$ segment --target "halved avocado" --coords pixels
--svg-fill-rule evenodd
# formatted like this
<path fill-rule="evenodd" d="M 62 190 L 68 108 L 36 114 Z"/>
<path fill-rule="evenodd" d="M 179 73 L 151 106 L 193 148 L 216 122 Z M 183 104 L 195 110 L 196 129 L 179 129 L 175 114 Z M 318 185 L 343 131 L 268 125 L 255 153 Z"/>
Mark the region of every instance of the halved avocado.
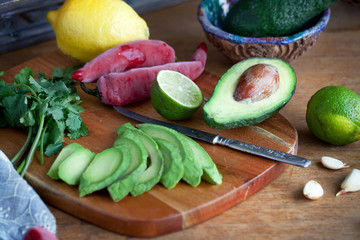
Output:
<path fill-rule="evenodd" d="M 234 65 L 223 75 L 217 84 L 210 99 L 203 107 L 203 119 L 210 127 L 220 129 L 227 129 L 252 125 L 260 123 L 273 115 L 281 109 L 290 100 L 294 93 L 296 88 L 296 76 L 294 71 L 288 63 L 278 58 L 250 58 Z M 237 101 L 234 96 L 235 90 L 237 89 L 240 78 L 245 71 L 251 67 L 258 64 L 263 64 L 272 66 L 277 69 L 279 83 L 276 91 L 272 92 L 271 95 L 257 101 L 252 101 L 248 99 Z"/>

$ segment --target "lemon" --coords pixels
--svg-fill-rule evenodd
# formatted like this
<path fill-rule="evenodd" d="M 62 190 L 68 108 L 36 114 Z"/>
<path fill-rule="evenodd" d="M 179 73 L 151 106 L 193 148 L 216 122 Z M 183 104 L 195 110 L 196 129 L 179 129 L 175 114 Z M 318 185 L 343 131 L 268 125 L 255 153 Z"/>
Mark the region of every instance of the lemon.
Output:
<path fill-rule="evenodd" d="M 72 57 L 82 62 L 87 62 L 94 58 L 101 53 L 110 48 L 130 41 L 145 39 L 149 39 L 149 30 L 146 23 L 126 2 L 118 0 L 66 0 L 62 6 L 57 10 L 47 12 L 47 18 L 54 30 L 58 47 L 63 53 Z"/>
<path fill-rule="evenodd" d="M 309 129 L 315 136 L 324 141 L 334 145 L 345 145 L 360 140 L 360 96 L 351 90 L 341 86 L 329 86 L 321 89 L 314 94 L 308 102 L 306 114 L 306 121 Z"/>
<path fill-rule="evenodd" d="M 172 120 L 182 120 L 190 117 L 201 105 L 203 101 L 203 95 L 200 89 L 191 79 L 180 73 L 176 71 L 170 70 L 161 70 L 157 75 L 153 83 L 151 90 L 151 101 L 154 108 L 157 112 L 165 118 Z"/>

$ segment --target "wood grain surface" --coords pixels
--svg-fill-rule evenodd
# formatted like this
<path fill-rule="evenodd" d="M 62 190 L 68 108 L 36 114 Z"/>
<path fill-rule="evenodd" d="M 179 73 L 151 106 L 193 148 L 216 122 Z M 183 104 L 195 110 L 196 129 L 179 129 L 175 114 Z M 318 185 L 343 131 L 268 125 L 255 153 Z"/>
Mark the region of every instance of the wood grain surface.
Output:
<path fill-rule="evenodd" d="M 334 146 L 324 143 L 313 136 L 307 127 L 305 120 L 306 105 L 311 96 L 320 88 L 330 85 L 342 85 L 360 94 L 360 8 L 341 0 L 331 7 L 331 15 L 329 23 L 314 46 L 302 56 L 291 63 L 296 73 L 298 81 L 296 92 L 291 100 L 280 112 L 298 131 L 298 155 L 308 158 L 314 163 L 307 169 L 290 166 L 276 179 L 245 201 L 210 219 L 183 230 L 152 238 L 157 240 L 200 239 L 299 239 L 339 239 L 356 240 L 360 239 L 360 192 L 350 193 L 339 197 L 335 197 L 342 181 L 352 167 L 360 169 L 360 142 L 344 146 Z M 198 43 L 207 40 L 196 17 L 197 6 L 201 0 L 191 0 L 176 6 L 142 15 L 149 25 L 151 38 L 164 40 L 175 49 L 179 59 L 189 59 Z M 142 239 L 119 234 L 82 220 L 56 207 L 47 205 L 57 219 L 57 236 L 62 240 L 69 240 L 73 239 L 86 240 L 104 239 L 111 240 Z M 7 70 L 35 57 L 50 53 L 57 49 L 56 42 L 52 40 L 34 45 L 30 47 L 0 55 L 0 70 Z M 225 73 L 233 64 L 207 41 L 209 49 L 206 70 L 220 76 Z M 304 184 L 311 179 L 317 180 L 324 188 L 324 195 L 319 201 L 311 201 L 304 198 L 302 191 Z M 321 166 L 320 158 L 325 155 L 335 157 L 350 164 L 351 168 L 338 171 L 331 171 Z"/>
<path fill-rule="evenodd" d="M 119 202 L 113 202 L 106 190 L 97 192 L 81 198 L 77 187 L 70 186 L 61 181 L 55 181 L 51 179 L 46 174 L 56 156 L 46 158 L 44 165 L 40 165 L 38 156 L 34 158 L 31 166 L 26 174 L 25 178 L 41 196 L 44 201 L 75 216 L 112 231 L 127 235 L 141 237 L 150 237 L 181 230 L 203 221 L 218 214 L 240 202 L 245 200 L 277 177 L 286 169 L 287 165 L 208 143 L 199 142 L 213 159 L 223 177 L 223 184 L 215 186 L 203 182 L 196 188 L 182 182 L 173 189 L 167 190 L 159 184 L 148 192 L 136 197 L 128 196 Z M 217 130 L 209 128 L 202 120 L 202 112 L 198 111 L 189 119 L 172 123 L 218 134 L 222 136 L 243 141 L 272 149 L 295 154 L 297 150 L 297 132 L 287 120 L 279 114 L 255 126 L 226 130 Z M 96 153 L 100 152 L 112 146 L 117 137 L 116 128 L 128 121 L 134 125 L 138 123 L 116 112 L 112 107 L 102 104 L 98 98 L 88 95 L 80 89 L 78 82 L 75 85 L 83 102 L 81 105 L 85 110 L 81 117 L 89 129 L 89 136 L 73 140 L 65 137 L 65 144 L 76 142 Z M 76 64 L 60 52 L 56 51 L 28 61 L 8 70 L 4 77 L 5 81 L 12 82 L 15 75 L 25 66 L 33 68 L 34 73 L 41 72 L 49 75 L 56 66 L 64 67 Z M 7 128 L 0 133 L 0 145 L 5 153 L 11 158 L 24 142 L 25 134 L 11 128 Z M 195 81 L 202 90 L 205 100 L 210 97 L 219 78 L 210 72 L 205 72 Z M 130 105 L 126 108 L 150 117 L 166 121 L 153 108 L 149 99 L 138 103 Z M 91 88 L 95 88 L 96 84 L 87 84 Z M 9 135 L 13 141 L 8 143 Z"/>

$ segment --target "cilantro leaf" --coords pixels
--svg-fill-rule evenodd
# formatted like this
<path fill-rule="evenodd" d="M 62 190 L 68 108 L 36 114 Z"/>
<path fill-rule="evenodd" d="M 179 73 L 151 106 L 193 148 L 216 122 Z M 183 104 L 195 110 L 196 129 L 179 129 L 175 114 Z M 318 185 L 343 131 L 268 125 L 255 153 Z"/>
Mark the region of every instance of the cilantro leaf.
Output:
<path fill-rule="evenodd" d="M 22 127 L 22 125 L 20 122 L 20 120 L 22 116 L 25 112 L 27 112 L 28 108 L 27 104 L 25 104 L 26 95 L 13 95 L 15 96 L 10 96 L 2 98 L 1 105 L 4 107 L 3 112 L 5 118 L 8 124 L 13 127 Z"/>
<path fill-rule="evenodd" d="M 68 133 L 67 136 L 71 139 L 75 139 L 82 136 L 87 136 L 89 133 L 88 127 L 82 122 L 80 128 L 76 131 Z"/>
<path fill-rule="evenodd" d="M 75 131 L 79 129 L 81 125 L 82 120 L 81 119 L 79 115 L 72 112 L 70 112 L 67 117 L 66 121 L 66 125 L 69 129 L 71 131 Z"/>
<path fill-rule="evenodd" d="M 50 156 L 55 154 L 62 149 L 63 145 L 62 143 L 57 143 L 53 144 L 49 144 L 46 148 L 45 153 L 46 156 Z"/>
<path fill-rule="evenodd" d="M 52 115 L 52 118 L 57 121 L 65 119 L 64 118 L 64 114 L 62 110 L 62 109 L 57 106 L 53 106 L 48 109 L 48 114 Z"/>
<path fill-rule="evenodd" d="M 14 83 L 17 84 L 28 84 L 29 82 L 29 77 L 32 76 L 33 76 L 33 72 L 31 68 L 30 67 L 26 67 L 21 70 L 20 71 L 19 73 L 15 75 L 14 79 Z"/>

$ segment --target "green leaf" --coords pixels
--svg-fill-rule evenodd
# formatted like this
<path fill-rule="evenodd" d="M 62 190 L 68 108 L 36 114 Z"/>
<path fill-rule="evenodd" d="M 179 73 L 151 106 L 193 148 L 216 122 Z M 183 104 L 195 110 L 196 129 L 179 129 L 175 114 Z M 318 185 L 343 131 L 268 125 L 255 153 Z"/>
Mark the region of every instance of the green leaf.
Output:
<path fill-rule="evenodd" d="M 6 124 L 8 124 L 5 116 L 3 112 L 3 109 L 0 109 L 0 127 L 4 127 L 8 125 Z"/>
<path fill-rule="evenodd" d="M 46 140 L 47 140 L 46 144 L 43 144 L 46 146 L 52 143 L 60 143 L 64 142 L 64 133 L 66 128 L 65 123 L 64 121 L 51 121 L 48 126 L 47 131 Z"/>
<path fill-rule="evenodd" d="M 30 76 L 33 76 L 33 72 L 31 68 L 30 67 L 26 67 L 21 70 L 20 71 L 17 75 L 15 75 L 14 79 L 14 83 L 17 84 L 28 84 L 29 80 L 28 82 Z"/>
<path fill-rule="evenodd" d="M 6 97 L 9 96 L 13 96 L 17 93 L 15 93 L 15 89 L 10 87 L 12 86 L 12 84 L 8 84 L 1 80 L 0 81 L 0 98 Z"/>
<path fill-rule="evenodd" d="M 38 106 L 39 116 L 44 115 L 46 115 L 48 108 L 48 103 L 46 102 L 42 102 L 41 104 L 40 102 Z"/>
<path fill-rule="evenodd" d="M 66 121 L 66 125 L 69 129 L 70 131 L 74 131 L 78 130 L 81 126 L 82 121 L 79 115 L 72 112 L 70 112 L 67 117 Z"/>
<path fill-rule="evenodd" d="M 70 94 L 71 93 L 65 84 L 61 81 L 57 81 L 52 87 L 49 87 L 45 89 L 45 92 L 50 96 L 48 97 L 59 96 L 64 96 L 64 97 Z"/>
<path fill-rule="evenodd" d="M 25 103 L 26 95 L 13 95 L 15 96 L 10 96 L 2 98 L 2 106 L 4 106 L 3 112 L 6 119 L 6 120 L 10 126 L 15 127 L 15 126 L 20 127 L 22 126 L 20 122 L 20 120 L 23 114 L 28 110 L 28 106 Z"/>
<path fill-rule="evenodd" d="M 29 84 L 32 89 L 37 93 L 45 92 L 44 91 L 44 90 L 42 86 L 35 80 L 33 76 L 29 76 Z"/>
<path fill-rule="evenodd" d="M 20 123 L 25 126 L 28 127 L 35 125 L 36 121 L 36 119 L 34 115 L 34 112 L 30 110 L 29 110 L 25 112 L 20 119 Z"/>
<path fill-rule="evenodd" d="M 53 119 L 57 121 L 65 119 L 64 118 L 64 114 L 62 110 L 62 109 L 57 106 L 52 106 L 52 107 L 48 109 L 48 112 L 51 116 L 52 114 Z"/>
<path fill-rule="evenodd" d="M 62 78 L 64 74 L 63 69 L 57 66 L 58 67 L 55 67 L 51 75 L 51 77 L 52 79 L 57 78 Z"/>
<path fill-rule="evenodd" d="M 47 156 L 51 156 L 55 154 L 62 149 L 63 145 L 62 143 L 57 143 L 53 144 L 49 144 L 45 149 L 45 155 Z"/>
<path fill-rule="evenodd" d="M 82 121 L 81 125 L 80 129 L 79 129 L 76 131 L 68 133 L 67 136 L 71 139 L 75 139 L 79 137 L 86 136 L 88 136 L 89 132 L 88 128 Z"/>

